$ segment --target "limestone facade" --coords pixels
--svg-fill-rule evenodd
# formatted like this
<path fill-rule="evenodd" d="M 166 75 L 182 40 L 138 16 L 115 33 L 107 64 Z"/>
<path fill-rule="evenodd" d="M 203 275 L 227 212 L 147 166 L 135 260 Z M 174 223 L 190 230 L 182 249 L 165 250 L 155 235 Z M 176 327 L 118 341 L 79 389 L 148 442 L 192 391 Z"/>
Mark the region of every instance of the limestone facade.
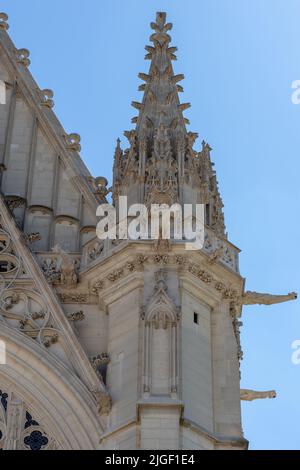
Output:
<path fill-rule="evenodd" d="M 193 147 L 198 134 L 187 131 L 183 111 L 190 105 L 179 101 L 181 75 L 174 75 L 172 64 L 177 49 L 170 44 L 171 23 L 167 23 L 165 13 L 159 12 L 152 24 L 151 46 L 145 47 L 151 64 L 149 74 L 141 73 L 143 97 L 142 103 L 132 102 L 139 115 L 133 119 L 135 129 L 124 132 L 129 142 L 129 149 L 122 150 L 118 140 L 114 158 L 113 187 L 108 189 L 105 177 L 92 178 L 80 157 L 80 137 L 77 133 L 67 134 L 54 114 L 53 91 L 40 89 L 29 71 L 29 50 L 16 48 L 8 34 L 8 17 L 0 13 L 0 80 L 5 83 L 6 103 L 0 105 L 0 339 L 6 345 L 6 364 L 0 366 L 0 449 L 247 449 L 247 442 L 242 431 L 240 401 L 275 395 L 240 389 L 240 362 L 242 355 L 239 334 L 242 305 L 252 303 L 272 303 L 296 298 L 294 293 L 280 297 L 244 292 L 244 279 L 239 272 L 239 250 L 228 239 L 224 223 L 223 207 L 208 144 L 203 142 L 201 152 L 196 152 Z M 143 203 L 148 207 L 153 203 L 203 203 L 206 209 L 205 245 L 201 251 L 186 251 L 184 240 L 99 240 L 96 235 L 96 208 L 106 202 L 109 191 L 116 207 L 120 196 L 128 196 L 128 204 Z"/>

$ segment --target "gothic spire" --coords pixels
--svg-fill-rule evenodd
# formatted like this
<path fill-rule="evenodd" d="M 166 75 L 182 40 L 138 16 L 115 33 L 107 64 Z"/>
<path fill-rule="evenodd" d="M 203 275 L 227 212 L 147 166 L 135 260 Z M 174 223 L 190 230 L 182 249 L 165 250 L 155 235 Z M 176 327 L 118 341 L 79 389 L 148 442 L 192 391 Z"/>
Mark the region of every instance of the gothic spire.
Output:
<path fill-rule="evenodd" d="M 194 144 L 199 134 L 186 131 L 187 120 L 183 116 L 183 111 L 189 107 L 189 103 L 180 103 L 178 93 L 183 90 L 179 82 L 185 77 L 181 74 L 175 76 L 171 61 L 176 59 L 176 48 L 170 46 L 171 38 L 169 34 L 173 24 L 166 22 L 166 13 L 158 12 L 156 16 L 156 22 L 151 23 L 151 27 L 154 31 L 150 38 L 153 45 L 146 47 L 147 52 L 146 59 L 152 60 L 148 74 L 140 73 L 139 78 L 145 82 L 138 88 L 144 92 L 142 103 L 135 102 L 131 103 L 139 112 L 137 117 L 132 119 L 136 124 L 136 128 L 124 133 L 129 142 L 129 147 L 123 152 L 118 141 L 115 153 L 114 168 L 113 199 L 116 204 L 119 195 L 127 195 L 130 205 L 139 202 L 144 204 L 148 207 L 152 204 L 169 204 L 178 203 L 182 204 L 200 202 L 206 205 L 206 223 L 221 236 L 225 235 L 224 219 L 222 210 L 223 206 L 219 192 L 215 173 L 210 157 L 211 148 L 204 141 L 200 152 L 194 151 Z"/>
<path fill-rule="evenodd" d="M 132 102 L 132 106 L 139 110 L 139 115 L 132 120 L 136 125 L 137 135 L 148 134 L 147 129 L 154 130 L 158 128 L 161 124 L 177 132 L 182 131 L 185 135 L 186 131 L 185 124 L 188 124 L 188 120 L 183 117 L 183 111 L 191 106 L 189 103 L 180 103 L 178 92 L 182 92 L 184 88 L 178 83 L 185 77 L 181 74 L 175 76 L 172 65 L 172 60 L 176 60 L 176 47 L 170 47 L 171 36 L 167 33 L 172 29 L 172 24 L 166 22 L 166 13 L 159 11 L 156 15 L 156 22 L 152 22 L 150 25 L 154 32 L 150 37 L 150 41 L 154 44 L 145 47 L 147 52 L 145 58 L 151 61 L 150 69 L 148 74 L 140 73 L 139 78 L 145 82 L 138 89 L 145 92 L 141 103 L 136 102 Z"/>

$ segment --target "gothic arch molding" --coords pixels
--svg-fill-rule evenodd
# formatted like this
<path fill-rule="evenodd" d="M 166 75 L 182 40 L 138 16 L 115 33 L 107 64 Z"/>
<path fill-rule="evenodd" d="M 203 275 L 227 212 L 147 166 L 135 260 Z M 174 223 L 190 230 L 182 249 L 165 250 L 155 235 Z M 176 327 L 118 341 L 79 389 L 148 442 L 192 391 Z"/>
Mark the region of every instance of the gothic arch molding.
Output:
<path fill-rule="evenodd" d="M 167 286 L 165 282 L 166 277 L 166 273 L 159 270 L 156 274 L 156 279 L 155 294 L 145 311 L 143 318 L 144 322 L 143 333 L 143 388 L 144 398 L 153 395 L 165 395 L 174 398 L 178 398 L 179 363 L 178 358 L 179 335 L 178 326 L 180 315 L 179 309 L 174 303 L 167 293 Z"/>
<path fill-rule="evenodd" d="M 17 331 L 1 323 L 0 339 L 5 342 L 6 350 L 6 365 L 0 365 L 0 389 L 10 388 L 21 399 L 28 405 L 38 419 L 40 424 L 44 426 L 53 437 L 57 447 L 69 450 L 82 449 L 98 449 L 99 438 L 103 431 L 102 425 L 98 416 L 96 404 L 94 398 L 81 381 L 56 358 L 44 352 L 41 346 L 26 338 Z"/>

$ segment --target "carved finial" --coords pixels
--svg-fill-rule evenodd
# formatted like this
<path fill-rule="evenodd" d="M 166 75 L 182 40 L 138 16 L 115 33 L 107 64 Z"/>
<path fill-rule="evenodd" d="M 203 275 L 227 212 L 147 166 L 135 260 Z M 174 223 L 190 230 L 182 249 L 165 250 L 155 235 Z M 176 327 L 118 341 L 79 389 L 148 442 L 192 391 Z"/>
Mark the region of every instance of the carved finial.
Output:
<path fill-rule="evenodd" d="M 52 98 L 53 98 L 54 94 L 52 90 L 48 89 L 42 89 L 44 90 L 39 90 L 39 92 L 41 100 L 41 105 L 46 107 L 51 108 L 54 106 L 54 102 Z"/>
<path fill-rule="evenodd" d="M 65 135 L 66 147 L 69 150 L 73 150 L 79 152 L 80 152 L 81 148 L 81 147 L 80 143 L 81 139 L 80 135 L 76 133 L 70 133 L 72 134 Z"/>
<path fill-rule="evenodd" d="M 28 67 L 30 64 L 31 63 L 29 58 L 30 52 L 28 49 L 23 48 L 21 49 L 17 49 L 16 51 L 16 55 L 17 63 L 18 63 L 26 67 Z"/>
<path fill-rule="evenodd" d="M 150 23 L 151 28 L 156 32 L 152 35 L 151 34 L 150 40 L 155 43 L 153 44 L 158 44 L 161 46 L 171 41 L 171 37 L 166 32 L 172 29 L 172 24 L 170 23 L 166 23 L 166 13 L 164 12 L 157 12 L 156 17 L 156 22 L 154 22 Z"/>
<path fill-rule="evenodd" d="M 46 336 L 48 337 L 44 339 L 43 344 L 46 348 L 48 348 L 52 345 L 58 342 L 59 338 L 59 335 L 56 333 L 55 333 L 50 336 Z"/>
<path fill-rule="evenodd" d="M 147 74 L 143 73 L 139 73 L 138 76 L 139 78 L 147 83 L 151 80 L 151 76 Z"/>
<path fill-rule="evenodd" d="M 191 107 L 191 104 L 189 103 L 181 103 L 183 104 L 179 104 L 178 107 L 181 111 L 183 111 Z"/>
<path fill-rule="evenodd" d="M 4 30 L 8 30 L 9 28 L 9 26 L 7 22 L 8 20 L 8 15 L 6 13 L 2 12 L 0 14 L 0 29 Z"/>
<path fill-rule="evenodd" d="M 155 52 L 155 48 L 151 46 L 147 45 L 146 47 L 145 45 L 145 48 L 148 53 L 148 54 L 145 55 L 145 59 L 148 60 L 152 60 L 154 52 Z"/>
<path fill-rule="evenodd" d="M 131 105 L 135 108 L 139 110 L 143 109 L 143 104 L 135 101 L 132 101 Z"/>
<path fill-rule="evenodd" d="M 178 83 L 178 82 L 183 80 L 184 79 L 184 75 L 182 74 L 176 74 L 178 75 L 174 75 L 171 79 L 174 84 Z"/>
<path fill-rule="evenodd" d="M 135 141 L 137 135 L 135 130 L 132 130 L 128 131 L 124 131 L 124 135 L 128 140 L 131 146 L 132 145 L 133 145 Z"/>
<path fill-rule="evenodd" d="M 112 188 L 107 188 L 108 182 L 106 178 L 102 176 L 98 176 L 100 177 L 96 177 L 94 181 L 95 185 L 95 194 L 99 197 L 101 202 L 107 202 L 106 197 L 112 190 Z"/>
<path fill-rule="evenodd" d="M 177 58 L 175 54 L 173 53 L 177 51 L 177 47 L 170 47 L 167 49 L 167 53 L 170 59 L 173 60 L 177 60 Z"/>
<path fill-rule="evenodd" d="M 123 152 L 120 145 L 121 144 L 121 140 L 118 138 L 116 142 L 116 146 L 114 156 L 114 160 L 116 165 L 119 165 L 121 158 L 122 160 Z"/>

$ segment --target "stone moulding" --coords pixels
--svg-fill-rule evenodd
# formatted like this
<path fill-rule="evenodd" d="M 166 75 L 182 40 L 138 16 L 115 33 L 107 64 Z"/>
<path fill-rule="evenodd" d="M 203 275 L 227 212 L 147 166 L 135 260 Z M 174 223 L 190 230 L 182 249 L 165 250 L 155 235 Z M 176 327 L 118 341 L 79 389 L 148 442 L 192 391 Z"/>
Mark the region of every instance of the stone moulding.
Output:
<path fill-rule="evenodd" d="M 35 418 L 42 424 L 48 423 L 49 429 L 55 438 L 59 448 L 68 449 L 97 449 L 97 436 L 103 432 L 103 428 L 97 413 L 96 400 L 86 385 L 80 379 L 75 371 L 70 369 L 61 361 L 46 351 L 42 358 L 39 345 L 33 342 L 29 338 L 21 336 L 19 332 L 4 325 L 0 333 L 5 340 L 7 347 L 7 355 L 10 366 L 7 371 L 0 370 L 0 379 L 1 387 L 6 388 L 6 383 L 13 387 L 14 392 L 18 394 L 30 406 Z M 82 424 L 87 422 L 89 423 L 90 431 Z M 45 418 L 40 421 L 40 417 Z"/>
<path fill-rule="evenodd" d="M 132 258 L 118 268 L 107 274 L 92 284 L 91 291 L 93 294 L 97 294 L 109 287 L 109 285 L 116 282 L 130 273 L 144 269 L 145 263 L 150 264 L 156 264 L 166 266 L 178 266 L 180 269 L 190 273 L 194 276 L 201 280 L 204 284 L 208 284 L 213 286 L 215 290 L 221 294 L 223 299 L 238 302 L 241 298 L 241 294 L 229 285 L 227 286 L 204 268 L 205 264 L 201 263 L 197 264 L 191 261 L 189 256 L 174 254 L 176 255 L 149 255 L 147 252 L 147 255 L 139 254 Z"/>

